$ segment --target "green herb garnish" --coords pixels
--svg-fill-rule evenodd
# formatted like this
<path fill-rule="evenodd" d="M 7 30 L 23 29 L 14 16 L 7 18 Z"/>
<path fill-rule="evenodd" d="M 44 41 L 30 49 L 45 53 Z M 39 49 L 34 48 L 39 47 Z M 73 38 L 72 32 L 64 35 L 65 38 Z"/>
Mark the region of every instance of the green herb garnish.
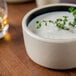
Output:
<path fill-rule="evenodd" d="M 36 21 L 36 28 L 39 29 L 41 27 L 42 23 L 46 23 L 45 24 L 46 27 L 48 23 L 51 23 L 55 25 L 60 29 L 66 30 L 70 30 L 70 28 L 67 28 L 65 25 L 67 24 L 72 27 L 75 27 L 76 25 L 76 9 L 74 7 L 70 7 L 68 10 L 69 12 L 73 14 L 74 18 L 73 22 L 68 22 L 68 16 L 64 16 L 61 18 L 57 18 L 56 21 L 49 20 L 45 21 L 47 20 L 40 21 Z"/>
<path fill-rule="evenodd" d="M 47 21 L 50 23 L 55 23 L 51 20 Z"/>
<path fill-rule="evenodd" d="M 47 21 L 43 20 L 42 22 L 44 22 L 47 27 Z"/>
<path fill-rule="evenodd" d="M 71 7 L 67 10 L 71 13 L 76 9 L 73 7 Z"/>
<path fill-rule="evenodd" d="M 41 23 L 38 21 L 36 21 L 36 27 L 38 30 L 41 26 Z"/>

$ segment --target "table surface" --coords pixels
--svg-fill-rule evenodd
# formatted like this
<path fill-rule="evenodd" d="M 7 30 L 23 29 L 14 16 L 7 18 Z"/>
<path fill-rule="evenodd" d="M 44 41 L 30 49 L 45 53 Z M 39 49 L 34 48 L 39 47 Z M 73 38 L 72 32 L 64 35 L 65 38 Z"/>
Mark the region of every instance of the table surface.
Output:
<path fill-rule="evenodd" d="M 21 3 L 17 4 L 8 4 L 8 15 L 10 27 L 9 30 L 8 34 L 9 33 L 7 37 L 3 39 L 0 40 L 0 76 L 76 76 L 76 69 L 61 71 L 49 69 L 42 67 L 33 62 L 28 56 L 25 49 L 24 44 L 22 32 L 22 26 L 21 24 L 23 16 L 29 11 L 34 8 L 36 8 L 36 6 L 35 2 L 31 2 L 33 3 L 23 3 L 19 4 Z M 11 40 L 8 40 L 9 39 Z"/>

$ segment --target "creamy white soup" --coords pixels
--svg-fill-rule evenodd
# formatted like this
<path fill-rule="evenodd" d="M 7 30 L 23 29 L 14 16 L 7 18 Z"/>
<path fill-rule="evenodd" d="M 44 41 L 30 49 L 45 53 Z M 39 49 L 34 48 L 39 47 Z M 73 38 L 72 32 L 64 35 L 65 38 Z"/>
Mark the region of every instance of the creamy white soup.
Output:
<path fill-rule="evenodd" d="M 76 38 L 76 27 L 72 27 L 68 25 L 69 22 L 73 22 L 74 18 L 74 17 L 71 13 L 64 11 L 60 12 L 56 12 L 46 13 L 42 15 L 38 16 L 31 21 L 28 26 L 28 27 L 34 34 L 43 38 L 54 39 L 67 39 Z M 63 16 L 67 16 L 68 18 L 67 17 L 68 20 L 65 26 L 71 29 L 69 30 L 60 29 L 57 27 L 55 26 L 57 25 L 47 22 L 47 26 L 45 26 L 45 23 L 42 23 L 41 27 L 38 29 L 36 27 L 36 21 L 40 21 L 44 20 L 48 21 L 49 20 L 56 21 L 56 19 L 61 18 L 63 18 Z"/>

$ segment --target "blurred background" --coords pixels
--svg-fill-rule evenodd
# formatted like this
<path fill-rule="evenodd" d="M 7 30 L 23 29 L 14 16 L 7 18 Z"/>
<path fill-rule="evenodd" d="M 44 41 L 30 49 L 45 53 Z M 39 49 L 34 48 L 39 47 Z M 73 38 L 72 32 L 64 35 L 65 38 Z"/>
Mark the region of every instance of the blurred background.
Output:
<path fill-rule="evenodd" d="M 60 2 L 72 3 L 76 3 L 76 0 L 60 0 Z"/>
<path fill-rule="evenodd" d="M 58 3 L 74 3 L 75 5 L 76 1 L 76 0 L 7 0 L 7 2 L 11 3 L 15 3 L 26 2 L 35 1 L 38 7 L 49 4 Z"/>

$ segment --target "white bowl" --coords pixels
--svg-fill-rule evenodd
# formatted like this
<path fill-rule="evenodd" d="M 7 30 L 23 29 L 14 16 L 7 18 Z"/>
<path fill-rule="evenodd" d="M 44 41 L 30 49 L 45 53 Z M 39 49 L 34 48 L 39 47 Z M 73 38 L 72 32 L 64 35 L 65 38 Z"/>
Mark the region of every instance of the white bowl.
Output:
<path fill-rule="evenodd" d="M 76 39 L 59 39 L 61 40 L 57 39 L 49 39 L 51 40 L 43 38 L 38 36 L 33 33 L 32 32 L 32 31 L 28 29 L 28 25 L 32 19 L 33 19 L 39 15 L 42 14 L 49 12 L 56 11 L 63 11 L 61 10 L 66 11 L 70 6 L 75 7 L 76 7 L 76 5 L 72 4 L 66 4 L 62 3 L 64 4 L 53 4 L 49 5 L 34 9 L 25 15 L 23 19 L 22 24 L 23 33 L 24 41 L 26 49 L 27 52 L 29 57 L 35 62 L 40 65 L 48 68 L 57 69 L 68 69 L 75 68 L 76 66 Z"/>

